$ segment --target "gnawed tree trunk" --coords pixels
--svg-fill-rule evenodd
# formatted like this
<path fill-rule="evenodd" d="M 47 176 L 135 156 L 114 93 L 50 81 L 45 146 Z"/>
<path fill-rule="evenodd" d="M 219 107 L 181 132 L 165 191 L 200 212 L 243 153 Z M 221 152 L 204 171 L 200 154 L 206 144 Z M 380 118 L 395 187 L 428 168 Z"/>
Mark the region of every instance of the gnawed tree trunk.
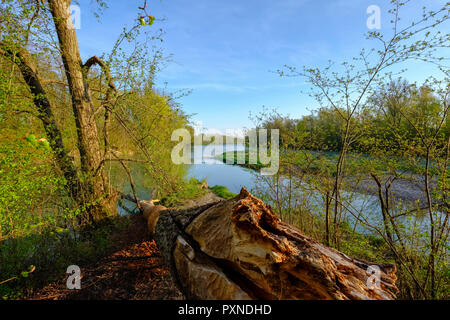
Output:
<path fill-rule="evenodd" d="M 285 300 L 298 299 L 395 299 L 396 266 L 392 264 L 373 265 L 358 259 L 353 259 L 306 236 L 299 230 L 280 221 L 270 207 L 244 189 L 237 197 L 230 200 L 217 202 L 185 210 L 171 210 L 142 201 L 144 215 L 148 220 L 149 231 L 153 234 L 176 283 L 188 299 L 216 299 L 220 300 L 249 299 L 281 299 Z M 379 274 L 372 275 L 371 270 L 379 270 Z"/>

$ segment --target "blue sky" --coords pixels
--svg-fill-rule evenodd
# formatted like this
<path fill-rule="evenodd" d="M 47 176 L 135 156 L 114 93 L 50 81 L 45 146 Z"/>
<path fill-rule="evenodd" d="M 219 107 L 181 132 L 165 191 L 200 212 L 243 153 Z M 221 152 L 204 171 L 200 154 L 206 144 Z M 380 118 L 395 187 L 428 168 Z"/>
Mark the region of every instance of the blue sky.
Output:
<path fill-rule="evenodd" d="M 195 115 L 192 120 L 201 121 L 205 127 L 223 129 L 229 128 L 252 127 L 248 112 L 258 112 L 264 106 L 277 109 L 282 113 L 297 117 L 308 114 L 309 110 L 317 108 L 317 104 L 302 91 L 308 91 L 308 85 L 300 78 L 281 78 L 273 72 L 285 65 L 319 67 L 325 65 L 329 59 L 339 62 L 349 60 L 363 48 L 370 48 L 370 43 L 365 40 L 364 35 L 368 30 L 365 22 L 369 16 L 366 12 L 369 5 L 376 4 L 382 8 L 382 28 L 389 28 L 387 12 L 389 0 L 190 0 L 155 0 L 149 2 L 149 12 L 157 18 L 164 18 L 165 22 L 156 22 L 153 28 L 163 28 L 165 32 L 163 45 L 166 54 L 173 54 L 173 61 L 158 76 L 157 82 L 161 87 L 167 81 L 169 90 L 174 91 L 185 88 L 194 90 L 190 95 L 180 100 L 186 113 Z M 123 27 L 132 25 L 143 2 L 138 0 L 111 0 L 99 23 L 90 12 L 90 0 L 81 0 L 82 18 L 81 30 L 77 31 L 83 58 L 109 51 Z M 406 75 L 410 81 L 421 81 L 430 73 L 429 66 L 414 65 Z M 406 17 L 419 14 L 424 1 L 414 1 L 418 4 L 404 13 Z M 446 1 L 434 0 L 425 2 L 441 5 Z"/>

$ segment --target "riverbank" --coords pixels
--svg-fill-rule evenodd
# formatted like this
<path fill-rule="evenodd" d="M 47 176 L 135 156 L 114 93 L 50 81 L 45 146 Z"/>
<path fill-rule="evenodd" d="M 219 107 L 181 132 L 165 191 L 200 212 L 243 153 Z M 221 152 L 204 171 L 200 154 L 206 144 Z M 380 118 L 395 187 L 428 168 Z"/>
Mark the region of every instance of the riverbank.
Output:
<path fill-rule="evenodd" d="M 416 176 L 409 178 L 397 178 L 392 184 L 390 188 L 390 192 L 394 200 L 398 201 L 399 200 L 411 203 L 415 202 L 422 207 L 427 205 L 427 201 L 425 191 L 425 183 L 423 177 Z M 378 187 L 376 183 L 373 179 L 364 179 L 355 184 L 353 189 L 360 192 L 374 195 L 378 196 Z M 381 181 L 385 181 L 390 177 L 386 176 L 380 176 Z M 433 182 L 431 187 L 432 193 L 436 186 L 436 182 Z M 349 185 L 351 185 L 352 179 L 349 179 Z M 383 193 L 386 189 L 383 185 Z"/>
<path fill-rule="evenodd" d="M 410 173 L 408 177 L 400 177 L 395 179 L 390 188 L 391 194 L 394 200 L 417 204 L 422 207 L 426 205 L 425 182 L 423 176 L 415 173 Z M 345 179 L 344 184 L 349 191 L 378 196 L 378 187 L 376 182 L 370 177 L 362 179 L 358 179 L 354 176 L 359 173 L 363 164 L 361 160 L 350 156 L 349 161 L 352 168 L 352 175 Z M 249 164 L 250 153 L 248 151 L 237 151 L 224 153 L 216 157 L 225 164 L 242 167 L 256 172 L 264 167 L 258 160 L 258 164 Z M 318 165 L 312 161 L 305 167 L 306 159 L 305 152 L 298 152 L 290 165 L 300 174 L 304 174 L 313 176 L 319 173 L 320 169 Z M 328 171 L 333 171 L 332 161 L 336 160 L 337 154 L 331 152 L 325 153 L 311 152 L 310 156 L 315 157 L 319 160 L 324 161 Z M 381 182 L 391 178 L 387 175 L 379 175 Z M 432 180 L 431 185 L 432 193 L 436 188 L 437 182 Z M 283 166 L 283 161 L 280 161 L 281 165 L 280 171 L 282 176 L 285 169 Z M 238 158 L 245 159 L 245 163 L 238 163 Z M 417 171 L 419 170 L 416 166 L 413 170 Z M 383 192 L 385 192 L 385 187 L 383 183 Z M 402 167 L 406 166 L 403 162 Z"/>

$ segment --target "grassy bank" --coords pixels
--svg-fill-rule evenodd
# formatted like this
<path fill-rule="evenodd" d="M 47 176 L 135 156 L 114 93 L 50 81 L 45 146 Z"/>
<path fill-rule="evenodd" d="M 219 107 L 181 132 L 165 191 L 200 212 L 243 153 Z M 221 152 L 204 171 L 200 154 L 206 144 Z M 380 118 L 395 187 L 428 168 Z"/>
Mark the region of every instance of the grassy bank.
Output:
<path fill-rule="evenodd" d="M 238 165 L 247 168 L 255 170 L 259 170 L 265 166 L 260 162 L 259 155 L 256 155 L 257 161 L 257 163 L 250 163 L 250 158 L 251 156 L 255 157 L 256 152 L 247 150 L 245 151 L 237 151 L 227 152 L 217 156 L 217 158 L 224 162 L 230 165 Z M 245 163 L 239 163 L 239 159 L 245 159 Z"/>
<path fill-rule="evenodd" d="M 316 174 L 326 172 L 335 177 L 336 164 L 339 157 L 339 153 L 330 151 L 292 150 L 287 150 L 280 153 L 280 173 L 286 172 L 286 165 L 294 166 L 298 171 L 310 174 Z M 348 153 L 345 158 L 346 164 L 350 174 L 359 172 L 370 167 L 374 170 L 378 171 L 382 171 L 386 170 L 388 166 L 400 172 L 407 172 L 411 174 L 423 174 L 425 169 L 425 161 L 422 159 L 417 159 L 409 160 L 398 157 L 381 158 L 374 155 Z M 223 162 L 232 165 L 236 165 L 255 170 L 259 170 L 265 166 L 259 161 L 259 155 L 255 155 L 258 159 L 256 164 L 249 164 L 250 155 L 258 152 L 245 150 L 247 151 L 242 151 L 226 152 L 216 157 Z M 430 170 L 430 174 L 438 174 L 433 167 Z M 245 159 L 245 163 L 238 163 L 238 159 Z"/>
<path fill-rule="evenodd" d="M 185 180 L 183 184 L 179 185 L 178 190 L 165 196 L 161 198 L 161 205 L 168 207 L 174 207 L 182 204 L 184 201 L 199 198 L 206 193 L 206 188 L 207 184 L 205 180 L 200 181 L 194 178 L 190 178 Z"/>
<path fill-rule="evenodd" d="M 216 185 L 216 186 L 210 188 L 211 191 L 216 195 L 220 197 L 225 199 L 229 199 L 233 198 L 237 196 L 237 194 L 235 193 L 230 192 L 225 186 Z"/>

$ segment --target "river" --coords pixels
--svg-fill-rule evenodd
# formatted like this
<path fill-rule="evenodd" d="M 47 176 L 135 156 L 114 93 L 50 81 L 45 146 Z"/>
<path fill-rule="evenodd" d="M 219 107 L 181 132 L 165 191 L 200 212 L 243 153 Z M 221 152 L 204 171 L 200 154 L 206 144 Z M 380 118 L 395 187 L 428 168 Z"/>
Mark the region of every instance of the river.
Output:
<path fill-rule="evenodd" d="M 219 155 L 224 151 L 242 151 L 246 149 L 243 145 L 227 145 L 222 148 L 217 148 L 217 147 L 206 150 L 206 147 L 198 146 L 194 147 L 194 155 L 193 159 L 196 164 L 191 165 L 188 172 L 188 177 L 193 177 L 199 180 L 206 180 L 210 186 L 221 185 L 227 187 L 230 192 L 239 193 L 242 187 L 245 187 L 249 190 L 253 190 L 257 181 L 257 173 L 253 170 L 247 169 L 243 167 L 225 164 L 220 160 L 215 157 Z M 199 156 L 203 153 L 204 155 L 203 159 Z M 205 151 L 212 151 L 210 152 L 203 152 Z"/>
<path fill-rule="evenodd" d="M 209 186 L 221 185 L 227 187 L 230 192 L 239 193 L 242 187 L 245 187 L 256 196 L 261 198 L 266 202 L 272 204 L 270 199 L 263 196 L 273 192 L 273 180 L 269 177 L 262 177 L 257 171 L 234 165 L 227 165 L 216 157 L 224 152 L 245 150 L 243 145 L 234 146 L 232 145 L 227 145 L 222 148 L 201 146 L 194 147 L 193 162 L 189 167 L 188 172 L 188 178 L 194 177 L 199 180 L 206 180 Z M 344 219 L 348 221 L 354 228 L 356 232 L 367 233 L 368 229 L 360 223 L 356 223 L 355 215 L 362 214 L 371 225 L 381 226 L 381 213 L 378 199 L 375 195 L 352 191 L 354 192 L 345 191 L 342 195 L 346 201 L 346 205 L 353 213 L 344 212 Z M 290 200 L 293 207 L 300 206 L 306 207 L 319 216 L 323 217 L 325 208 L 323 195 L 304 183 L 300 183 L 294 187 L 293 196 Z M 427 215 L 417 215 L 412 219 L 409 217 L 402 218 L 402 222 L 415 229 L 422 232 L 427 230 L 429 226 Z M 138 179 L 136 182 L 137 192 L 140 199 L 149 199 L 150 191 Z M 281 189 L 286 190 L 292 181 L 285 177 L 281 177 Z M 411 208 L 411 203 L 398 203 L 398 211 L 404 211 Z M 120 214 L 127 214 L 124 210 L 119 208 Z M 285 197 L 285 192 L 282 190 L 281 195 Z M 131 192 L 128 187 L 124 192 Z M 133 170 L 140 170 L 138 167 Z M 131 205 L 129 209 L 134 208 Z"/>
<path fill-rule="evenodd" d="M 244 146 L 238 146 L 228 145 L 223 148 L 206 150 L 206 146 L 198 146 L 194 148 L 194 164 L 191 165 L 188 172 L 188 177 L 193 177 L 199 180 L 206 180 L 210 186 L 221 185 L 226 187 L 232 192 L 239 193 L 242 187 L 246 187 L 251 192 L 260 197 L 264 194 L 271 191 L 270 183 L 270 178 L 265 178 L 260 176 L 259 172 L 239 166 L 225 164 L 215 157 L 225 151 L 240 151 L 245 150 Z M 351 210 L 353 214 L 348 213 L 344 214 L 344 219 L 348 220 L 355 228 L 357 232 L 367 233 L 368 228 L 360 223 L 355 224 L 356 220 L 355 215 L 362 214 L 367 220 L 371 224 L 381 228 L 381 212 L 378 197 L 372 194 L 345 191 L 342 198 L 346 199 L 346 207 Z M 311 208 L 315 208 L 318 215 L 324 215 L 324 203 L 323 196 L 318 192 L 307 186 L 303 183 L 301 189 L 294 193 L 295 196 L 290 200 L 293 206 L 298 205 L 307 205 Z M 402 222 L 417 230 L 425 231 L 428 227 L 428 219 L 426 215 L 420 215 L 413 218 L 408 217 L 402 218 Z M 411 210 L 412 203 L 404 203 L 398 202 L 398 211 Z M 290 180 L 286 178 L 282 178 L 282 188 L 287 189 Z M 204 156 L 201 159 L 202 152 Z"/>

